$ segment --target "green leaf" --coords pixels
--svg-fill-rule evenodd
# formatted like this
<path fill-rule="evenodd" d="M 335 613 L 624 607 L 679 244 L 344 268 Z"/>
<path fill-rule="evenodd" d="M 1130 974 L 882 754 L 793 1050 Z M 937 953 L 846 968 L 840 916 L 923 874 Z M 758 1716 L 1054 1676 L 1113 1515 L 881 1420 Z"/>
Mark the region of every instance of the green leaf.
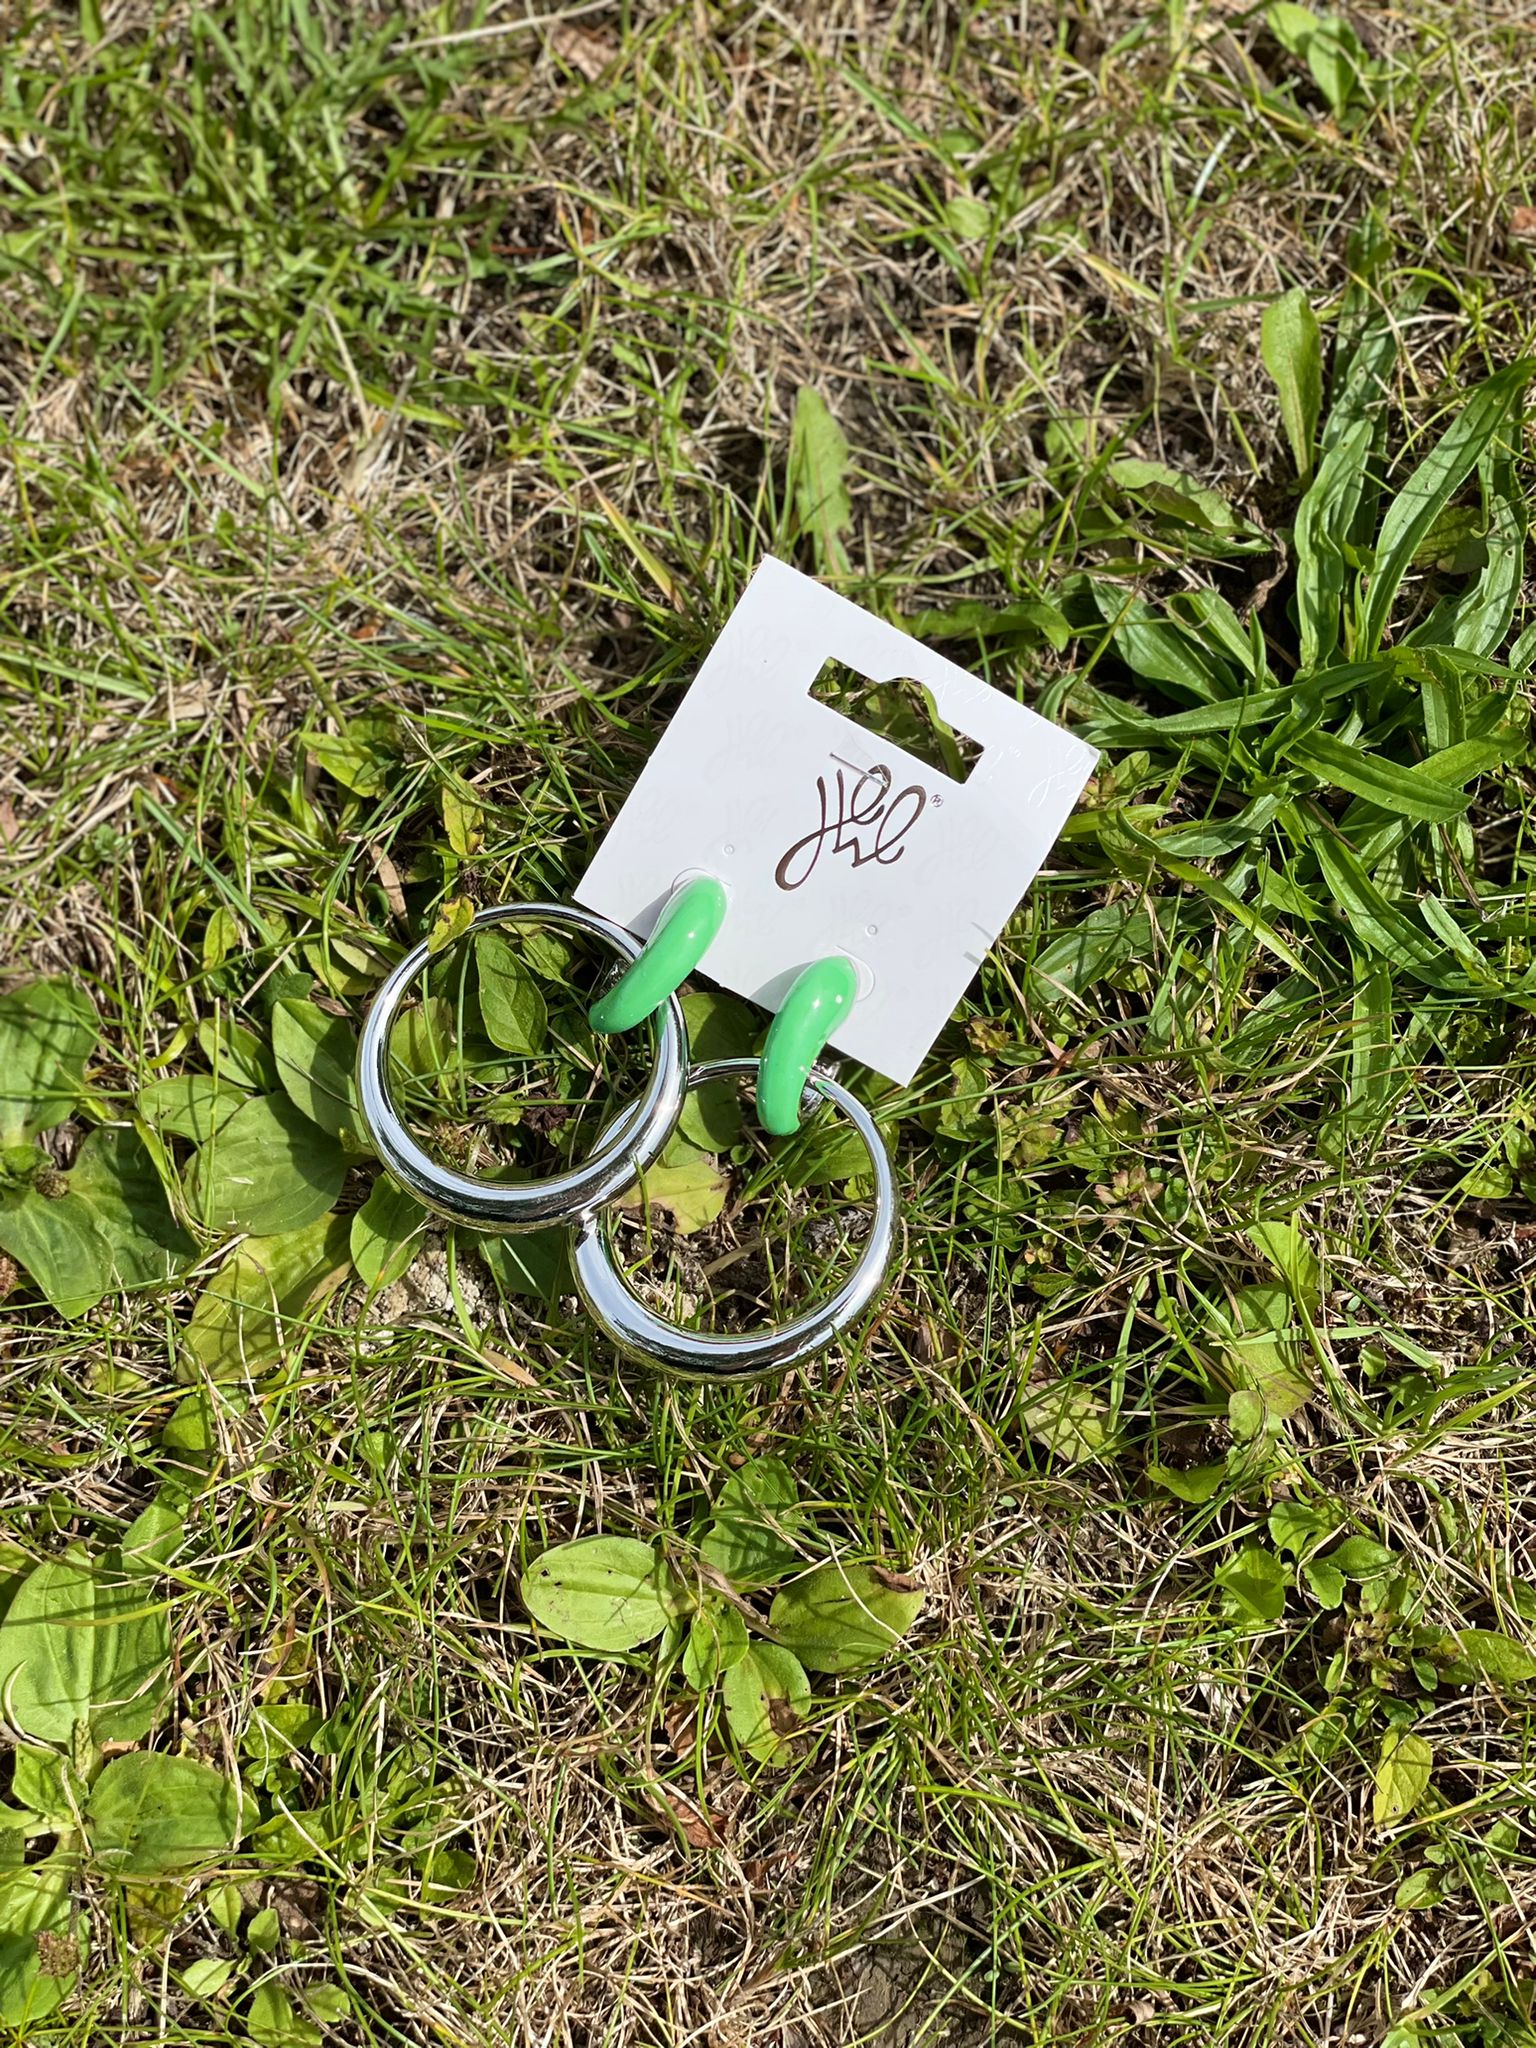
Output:
<path fill-rule="evenodd" d="M 206 1141 L 241 1108 L 248 1098 L 245 1088 L 232 1081 L 205 1074 L 181 1074 L 156 1080 L 140 1090 L 136 1099 L 137 1112 L 152 1129 L 163 1135 L 178 1135 L 200 1145 Z"/>
<path fill-rule="evenodd" d="M 1231 1618 L 1250 1625 L 1265 1625 L 1278 1620 L 1283 1612 L 1290 1575 L 1282 1561 L 1263 1546 L 1249 1544 L 1237 1556 L 1216 1568 L 1214 1578 L 1222 1590 L 1224 1612 Z"/>
<path fill-rule="evenodd" d="M 237 1786 L 224 1775 L 186 1758 L 151 1752 L 121 1755 L 108 1763 L 92 1789 L 86 1813 L 91 1851 L 113 1874 L 126 1877 L 150 1876 L 215 1860 L 234 1845 L 240 1832 L 240 1801 Z"/>
<path fill-rule="evenodd" d="M 198 1028 L 198 1042 L 216 1077 L 248 1092 L 267 1093 L 275 1091 L 279 1085 L 275 1062 L 268 1045 L 247 1026 L 223 1014 L 202 1020 Z"/>
<path fill-rule="evenodd" d="M 241 1230 L 265 1237 L 294 1232 L 314 1222 L 334 1205 L 346 1176 L 347 1161 L 334 1140 L 316 1128 L 285 1095 L 250 1098 L 198 1152 L 192 1172 L 193 1205 L 208 1228 L 226 1231 Z"/>
<path fill-rule="evenodd" d="M 258 1986 L 252 1997 L 246 2019 L 246 2026 L 251 2040 L 260 2048 L 320 2048 L 323 2036 L 319 2028 L 298 2016 L 286 1986 L 271 1977 Z"/>
<path fill-rule="evenodd" d="M 1477 656 L 1492 657 L 1504 641 L 1513 618 L 1523 576 L 1526 526 L 1524 510 L 1512 459 L 1504 448 L 1485 450 L 1478 463 L 1486 531 L 1484 564 L 1475 582 L 1457 595 L 1440 599 L 1430 616 L 1407 636 L 1412 645 L 1448 645 Z M 1511 433 L 1518 440 L 1518 422 Z"/>
<path fill-rule="evenodd" d="M 681 1667 L 685 1682 L 697 1692 L 703 1692 L 746 1655 L 750 1644 L 746 1623 L 739 1610 L 722 1601 L 710 1599 L 693 1616 Z"/>
<path fill-rule="evenodd" d="M 0 2022 L 30 2034 L 33 2027 L 57 2007 L 78 1975 L 79 1947 L 71 1931 L 70 1870 L 63 1857 L 36 1865 L 13 1868 L 0 1875 Z M 44 1951 L 37 1938 L 41 1935 L 56 1937 Z"/>
<path fill-rule="evenodd" d="M 1237 1387 L 1228 1398 L 1228 1421 L 1234 1437 L 1240 1443 L 1252 1442 L 1262 1436 L 1268 1423 L 1270 1411 L 1262 1392 L 1253 1387 Z"/>
<path fill-rule="evenodd" d="M 1438 1903 L 1443 1895 L 1441 1874 L 1430 1868 L 1421 1868 L 1410 1873 L 1401 1880 L 1394 1897 L 1394 1906 L 1401 1910 L 1425 1909 Z M 1422 2038 L 1415 2035 L 1409 2038 L 1416 2040 Z"/>
<path fill-rule="evenodd" d="M 1511 1685 L 1524 1683 L 1536 1678 L 1536 1655 L 1500 1630 L 1466 1629 L 1456 1632 L 1449 1640 L 1455 1647 L 1460 1657 L 1479 1676 L 1498 1684 Z M 18 1787 L 17 1798 L 22 1796 Z"/>
<path fill-rule="evenodd" d="M 1338 838 L 1327 832 L 1314 835 L 1311 844 L 1328 886 L 1355 939 L 1385 959 L 1433 987 L 1441 985 L 1454 963 L 1443 947 L 1430 940 L 1424 931 L 1386 898 L 1366 874 L 1355 854 Z"/>
<path fill-rule="evenodd" d="M 301 739 L 305 751 L 317 764 L 352 793 L 366 797 L 381 795 L 397 761 L 394 718 L 387 714 L 366 714 L 352 719 L 340 735 L 307 734 Z"/>
<path fill-rule="evenodd" d="M 484 1236 L 476 1247 L 503 1295 L 530 1297 L 549 1305 L 575 1288 L 570 1262 L 570 1234 L 563 1228 L 555 1227 L 498 1237 Z"/>
<path fill-rule="evenodd" d="M 1371 652 L 1381 644 L 1400 584 L 1428 530 L 1495 436 L 1511 430 L 1516 403 L 1536 368 L 1536 362 L 1522 360 L 1493 375 L 1473 391 L 1456 418 L 1395 497 L 1385 513 L 1375 553 L 1375 563 L 1360 616 L 1356 652 Z"/>
<path fill-rule="evenodd" d="M 1304 674 L 1329 661 L 1340 644 L 1343 598 L 1349 574 L 1343 551 L 1359 506 L 1372 438 L 1370 421 L 1361 420 L 1327 450 L 1316 476 L 1297 509 L 1293 537 L 1296 560 L 1296 604 L 1300 635 L 1300 665 Z"/>
<path fill-rule="evenodd" d="M 328 1214 L 296 1231 L 265 1238 L 248 1238 L 207 1283 L 183 1335 L 184 1364 L 180 1376 L 187 1377 L 187 1364 L 217 1379 L 239 1377 L 275 1362 L 302 1334 L 305 1312 L 349 1269 L 348 1219 Z"/>
<path fill-rule="evenodd" d="M 1298 475 L 1304 478 L 1311 474 L 1316 433 L 1323 397 L 1323 369 L 1320 331 L 1316 317 L 1304 292 L 1296 287 L 1266 307 L 1261 324 L 1261 348 L 1264 362 L 1278 390 L 1282 417 Z"/>
<path fill-rule="evenodd" d="M 1201 705 L 1235 695 L 1239 681 L 1226 663 L 1207 648 L 1201 637 L 1167 615 L 1156 611 L 1139 598 L 1128 598 L 1113 585 L 1094 583 L 1090 593 L 1104 619 L 1116 654 L 1136 673 L 1181 689 Z"/>
<path fill-rule="evenodd" d="M 1243 529 L 1243 523 L 1221 495 L 1162 463 L 1124 456 L 1111 461 L 1104 472 L 1109 482 L 1159 516 L 1213 534 L 1227 534 Z"/>
<path fill-rule="evenodd" d="M 1158 938 L 1148 914 L 1126 899 L 1094 911 L 1041 948 L 1030 963 L 1026 979 L 1026 991 L 1034 1001 L 1048 1003 L 1078 996 L 1119 969 L 1154 952 Z"/>
<path fill-rule="evenodd" d="M 180 1974 L 180 1984 L 189 1996 L 200 2001 L 208 2001 L 216 1998 L 236 1973 L 238 1965 L 233 1959 L 209 1956 L 196 1957 Z"/>
<path fill-rule="evenodd" d="M 1345 789 L 1393 815 L 1430 822 L 1444 822 L 1460 817 L 1471 803 L 1470 793 L 1433 781 L 1425 771 L 1427 764 L 1404 765 L 1314 730 L 1281 743 L 1280 753 L 1320 780 Z"/>
<path fill-rule="evenodd" d="M 479 851 L 484 835 L 485 812 L 482 806 L 451 785 L 445 784 L 441 791 L 441 807 L 445 831 L 451 850 L 461 858 L 470 858 Z"/>
<path fill-rule="evenodd" d="M 1434 1759 L 1432 1747 L 1420 1734 L 1391 1730 L 1386 1734 L 1375 1776 L 1373 1819 L 1378 1827 L 1393 1825 L 1410 1815 L 1420 1805 L 1429 1787 Z"/>
<path fill-rule="evenodd" d="M 900 622 L 904 631 L 924 642 L 1001 639 L 1016 640 L 1026 645 L 1047 644 L 1059 653 L 1065 649 L 1072 631 L 1062 612 L 1053 604 L 1037 598 L 998 607 L 979 601 L 965 601 L 941 610 L 926 610 Z"/>
<path fill-rule="evenodd" d="M 246 1944 L 255 1954 L 264 1955 L 274 1952 L 281 1938 L 281 1923 L 275 1909 L 269 1907 L 255 1913 L 243 1932 Z"/>
<path fill-rule="evenodd" d="M 442 1073 L 455 1058 L 456 1043 L 453 1011 L 446 999 L 440 996 L 431 996 L 401 1010 L 390 1035 L 389 1054 L 392 1076 L 397 1082 L 401 1077 L 432 1078 Z"/>
<path fill-rule="evenodd" d="M 91 1130 L 81 1147 L 69 1178 L 69 1192 L 85 1204 L 110 1251 L 113 1279 L 117 1286 L 129 1289 L 159 1285 L 173 1276 L 196 1255 L 196 1245 L 172 1217 L 162 1184 L 142 1138 L 130 1127 L 102 1127 Z"/>
<path fill-rule="evenodd" d="M 835 1673 L 858 1670 L 886 1655 L 913 1626 L 924 1603 L 924 1595 L 877 1567 L 831 1561 L 780 1590 L 771 1605 L 770 1624 L 775 1633 L 808 1670 Z"/>
<path fill-rule="evenodd" d="M 405 1274 L 418 1248 L 428 1222 L 428 1212 L 415 1198 L 396 1186 L 384 1173 L 379 1175 L 364 1205 L 353 1216 L 350 1228 L 350 1254 L 356 1270 L 371 1292 L 388 1286 Z"/>
<path fill-rule="evenodd" d="M 170 1642 L 165 1610 L 143 1574 L 116 1570 L 109 1559 L 93 1565 L 68 1556 L 39 1565 L 24 1581 L 0 1626 L 0 1698 L 8 1699 L 10 1720 L 27 1735 L 65 1748 L 71 1743 L 77 1722 L 87 1722 L 97 1742 L 138 1740 L 150 1730 L 163 1703 Z"/>
<path fill-rule="evenodd" d="M 1018 1424 L 1034 1436 L 1053 1454 L 1074 1463 L 1096 1456 L 1110 1441 L 1111 1433 L 1108 1408 L 1098 1396 L 1085 1387 L 1063 1379 L 1029 1389 L 1017 1410 Z"/>
<path fill-rule="evenodd" d="M 803 1561 L 797 1541 L 812 1527 L 810 1514 L 798 1505 L 798 1485 L 783 1459 L 769 1455 L 749 1461 L 726 1481 L 714 1505 L 715 1518 L 699 1545 L 704 1559 L 741 1591 L 758 1590 L 800 1568 Z"/>
<path fill-rule="evenodd" d="M 111 1288 L 114 1270 L 112 1249 L 88 1205 L 72 1192 L 49 1198 L 32 1187 L 0 1193 L 0 1247 L 18 1261 L 58 1313 L 70 1321 L 86 1313 Z"/>
<path fill-rule="evenodd" d="M 1343 1574 L 1327 1562 L 1313 1559 L 1300 1565 L 1300 1574 L 1322 1608 L 1328 1610 L 1337 1609 L 1342 1603 L 1346 1581 Z"/>
<path fill-rule="evenodd" d="M 632 1539 L 593 1536 L 558 1546 L 544 1553 L 522 1576 L 522 1601 L 536 1622 L 569 1642 L 600 1651 L 627 1651 L 658 1636 L 672 1617 L 673 1595 L 669 1570 L 649 1546 Z"/>
<path fill-rule="evenodd" d="M 1329 1552 L 1326 1561 L 1332 1568 L 1342 1573 L 1347 1579 L 1362 1582 L 1383 1576 L 1397 1567 L 1398 1560 L 1392 1551 L 1380 1543 L 1362 1536 L 1353 1536 L 1346 1539 Z"/>
<path fill-rule="evenodd" d="M 1274 0 L 1267 10 L 1267 18 L 1272 31 L 1287 49 L 1302 56 L 1335 116 L 1342 116 L 1361 87 L 1364 53 L 1358 39 L 1344 22 L 1333 16 L 1323 17 L 1291 0 Z"/>
<path fill-rule="evenodd" d="M 1271 1540 L 1280 1552 L 1300 1556 L 1331 1531 L 1338 1519 L 1336 1515 L 1299 1502 L 1281 1501 L 1271 1509 L 1268 1519 L 1268 1529 Z"/>
<path fill-rule="evenodd" d="M 745 1655 L 723 1673 L 722 1694 L 728 1726 L 737 1741 L 750 1756 L 767 1765 L 788 1761 L 810 1702 L 810 1682 L 802 1665 L 791 1651 L 769 1643 L 753 1642 Z"/>
<path fill-rule="evenodd" d="M 543 1050 L 547 1036 L 547 1011 L 544 996 L 507 937 L 493 928 L 477 932 L 474 943 L 479 982 L 479 1001 L 485 1031 L 497 1048 L 529 1056 Z"/>
<path fill-rule="evenodd" d="M 846 481 L 849 464 L 849 448 L 844 433 L 820 393 L 811 386 L 802 386 L 797 394 L 791 432 L 789 458 L 789 487 L 798 532 L 811 537 L 816 570 L 823 575 L 847 575 L 850 565 L 844 537 L 852 528 L 853 512 Z"/>
<path fill-rule="evenodd" d="M 184 1517 L 179 1507 L 157 1495 L 130 1523 L 118 1547 L 125 1573 L 154 1576 L 166 1568 L 180 1546 L 185 1534 Z"/>
<path fill-rule="evenodd" d="M 737 997 L 713 989 L 691 992 L 681 998 L 692 1060 L 699 1064 L 750 1054 L 759 1034 L 758 1021 L 751 1009 Z M 728 1078 L 688 1091 L 679 1127 L 685 1138 L 704 1152 L 723 1152 L 740 1140 L 743 1121 L 739 1088 Z"/>
<path fill-rule="evenodd" d="M 663 1160 L 646 1171 L 632 1193 L 618 1198 L 620 1207 L 631 1210 L 659 1210 L 669 1217 L 674 1228 L 685 1235 L 698 1232 L 716 1220 L 724 1208 L 730 1180 L 708 1154 L 694 1153 L 681 1159 Z"/>
<path fill-rule="evenodd" d="M 1320 1280 L 1318 1260 L 1296 1224 L 1291 1219 L 1264 1219 L 1247 1226 L 1245 1234 L 1261 1258 L 1279 1272 L 1292 1298 L 1312 1313 L 1318 1309 Z"/>
<path fill-rule="evenodd" d="M 85 1064 L 96 1042 L 99 1028 L 95 1007 L 84 990 L 62 979 L 32 981 L 0 996 L 0 1147 L 18 1144 L 60 1123 L 73 1109 L 83 1086 Z"/>
<path fill-rule="evenodd" d="M 313 1002 L 291 997 L 278 1000 L 272 1014 L 273 1047 L 282 1087 L 295 1106 L 314 1124 L 336 1138 L 361 1136 L 362 1125 L 355 1092 L 356 1040 L 346 1020 L 328 1014 Z"/>
<path fill-rule="evenodd" d="M 1198 1505 L 1210 1500 L 1220 1488 L 1228 1471 L 1223 1462 L 1190 1468 L 1171 1468 L 1154 1460 L 1146 1468 L 1148 1478 L 1186 1503 Z"/>
<path fill-rule="evenodd" d="M 14 1753 L 12 1795 L 21 1806 L 72 1829 L 78 1824 L 77 1816 L 84 1804 L 87 1790 L 84 1782 L 61 1751 L 22 1745 Z"/>

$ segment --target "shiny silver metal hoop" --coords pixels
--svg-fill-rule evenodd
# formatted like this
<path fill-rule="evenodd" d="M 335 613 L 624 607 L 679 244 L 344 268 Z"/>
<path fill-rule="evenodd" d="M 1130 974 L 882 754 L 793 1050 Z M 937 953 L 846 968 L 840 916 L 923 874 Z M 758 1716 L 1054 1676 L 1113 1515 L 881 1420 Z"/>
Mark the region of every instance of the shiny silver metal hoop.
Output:
<path fill-rule="evenodd" d="M 803 1094 L 807 1107 L 820 1097 L 834 1104 L 854 1125 L 869 1152 L 875 1184 L 875 1212 L 870 1234 L 850 1275 L 830 1297 L 792 1320 L 762 1332 L 736 1335 L 695 1332 L 667 1322 L 640 1302 L 620 1276 L 602 1220 L 589 1212 L 580 1223 L 573 1258 L 575 1282 L 585 1308 L 610 1341 L 625 1355 L 685 1378 L 716 1383 L 747 1379 L 784 1369 L 825 1349 L 872 1305 L 884 1278 L 894 1245 L 899 1209 L 891 1161 L 881 1134 L 866 1107 L 833 1079 L 813 1070 Z M 734 1058 L 699 1064 L 686 1077 L 690 1089 L 728 1076 L 755 1072 L 761 1063 L 753 1058 Z"/>
<path fill-rule="evenodd" d="M 543 1180 L 507 1183 L 475 1180 L 436 1163 L 408 1133 L 389 1093 L 389 1034 L 408 988 L 429 959 L 427 944 L 415 947 L 390 974 L 372 1001 L 361 1036 L 357 1070 L 361 1115 L 375 1150 L 393 1179 L 430 1209 L 454 1222 L 489 1231 L 516 1232 L 579 1219 L 631 1186 L 658 1157 L 676 1127 L 686 1094 L 687 1034 L 680 1006 L 674 996 L 652 1021 L 657 1066 L 644 1095 L 603 1131 L 593 1156 L 576 1169 Z M 627 967 L 640 953 L 640 943 L 618 925 L 576 906 L 534 903 L 498 906 L 477 912 L 464 935 L 498 924 L 549 924 L 597 938 Z"/>

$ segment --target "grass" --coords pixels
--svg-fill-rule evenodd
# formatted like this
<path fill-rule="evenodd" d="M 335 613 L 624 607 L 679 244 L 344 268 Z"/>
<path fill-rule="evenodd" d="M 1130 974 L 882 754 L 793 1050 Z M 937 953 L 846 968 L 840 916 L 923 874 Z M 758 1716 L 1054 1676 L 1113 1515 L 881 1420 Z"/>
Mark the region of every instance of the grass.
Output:
<path fill-rule="evenodd" d="M 1400 483 L 1482 379 L 1532 346 L 1527 37 L 1515 10 L 1412 3 L 1359 22 L 1361 80 L 1340 108 L 1259 7 L 595 9 L 549 18 L 251 3 L 21 12 L 0 55 L 4 555 L 0 659 L 0 915 L 6 981 L 61 975 L 88 989 L 102 1026 L 81 1113 L 47 1138 L 59 1163 L 158 1077 L 207 1067 L 197 1027 L 243 1020 L 265 1043 L 282 997 L 352 1020 L 387 960 L 455 903 L 568 893 L 756 559 L 790 557 L 1105 747 L 1097 784 L 913 1089 L 880 1097 L 909 1201 L 902 1268 L 868 1336 L 820 1370 L 723 1396 L 620 1371 L 573 1313 L 461 1238 L 370 1300 L 355 1279 L 288 1323 L 279 1357 L 226 1383 L 169 1579 L 173 1704 L 151 1743 L 243 1773 L 253 1825 L 222 1865 L 147 1889 L 80 1867 L 90 1960 L 37 2041 L 496 2043 L 978 2042 L 1506 2047 L 1536 2039 L 1530 1685 L 1456 1662 L 1447 1638 L 1536 1638 L 1536 1459 L 1530 1446 L 1533 1093 L 1524 743 L 1481 771 L 1459 822 L 1411 822 L 1369 871 L 1428 947 L 1427 896 L 1488 971 L 1429 983 L 1371 934 L 1317 849 L 1370 834 L 1327 780 L 1153 725 L 1191 699 L 1135 668 L 1083 579 L 1153 602 L 1214 588 L 1257 619 L 1279 684 L 1292 674 L 1297 472 L 1259 342 L 1264 306 L 1300 285 L 1332 346 L 1355 303 L 1396 309 L 1383 461 Z M 912 1570 L 928 1597 L 912 1639 L 861 1679 L 826 1682 L 788 1768 L 754 1766 L 647 1654 L 583 1659 L 531 1628 L 517 1584 L 545 1545 L 599 1530 L 657 1541 L 685 1562 L 727 1472 L 763 1452 L 790 1463 L 830 1550 Z M 0 1308 L 7 1569 L 116 1540 L 171 1469 L 164 1424 L 210 1378 L 184 1333 L 229 1244 L 184 1207 L 199 1257 L 180 1279 L 61 1318 L 21 1278 Z M 760 1190 L 694 1234 L 630 1227 L 628 1254 L 709 1306 L 710 1264 L 761 1234 L 808 1279 L 835 1266 L 834 1189 L 788 1187 L 743 1156 L 731 1186 Z M 1318 728 L 1407 764 L 1443 746 L 1424 695 L 1359 683 Z M 847 438 L 850 524 L 807 520 L 791 422 L 809 385 Z M 1476 489 L 1463 522 L 1405 581 L 1392 645 L 1478 554 Z M 1120 456 L 1163 463 L 1231 508 L 1226 534 L 1112 480 Z M 532 1091 L 602 1100 L 574 1014 Z M 1430 1745 L 1429 1780 L 1394 1818 L 1376 1783 L 1403 1734 Z M 1305 1571 L 1354 1537 L 1380 1547 L 1326 1606 Z M 743 1315 L 774 1277 L 738 1261 L 714 1279 L 717 1313 Z M 496 1133 L 524 1166 L 591 1125 Z M 269 1755 L 274 1708 L 308 1711 L 299 1748 Z M 1229 835 L 1233 817 L 1283 782 L 1290 810 Z M 710 1817 L 718 1847 L 673 1826 L 679 1799 Z M 354 1213 L 372 1173 L 355 1159 L 339 1202 Z M 580 962 L 545 989 L 575 1012 Z"/>

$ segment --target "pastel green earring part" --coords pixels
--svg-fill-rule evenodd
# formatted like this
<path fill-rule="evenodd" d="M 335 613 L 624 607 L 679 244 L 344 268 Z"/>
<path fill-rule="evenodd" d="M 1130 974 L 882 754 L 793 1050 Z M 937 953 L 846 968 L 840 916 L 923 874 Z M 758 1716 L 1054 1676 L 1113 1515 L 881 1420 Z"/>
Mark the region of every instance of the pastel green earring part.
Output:
<path fill-rule="evenodd" d="M 843 955 L 827 957 L 808 966 L 793 983 L 770 1026 L 760 1064 L 757 1089 L 758 1114 L 763 1127 L 774 1136 L 788 1136 L 798 1128 L 802 1095 L 812 1066 L 858 995 L 858 973 L 853 963 Z"/>
<path fill-rule="evenodd" d="M 589 1008 L 588 1020 L 594 1032 L 605 1034 L 631 1029 L 659 1010 L 694 970 L 720 930 L 730 899 L 724 886 L 714 877 L 700 876 L 686 883 L 666 904 L 642 950 L 613 987 Z"/>

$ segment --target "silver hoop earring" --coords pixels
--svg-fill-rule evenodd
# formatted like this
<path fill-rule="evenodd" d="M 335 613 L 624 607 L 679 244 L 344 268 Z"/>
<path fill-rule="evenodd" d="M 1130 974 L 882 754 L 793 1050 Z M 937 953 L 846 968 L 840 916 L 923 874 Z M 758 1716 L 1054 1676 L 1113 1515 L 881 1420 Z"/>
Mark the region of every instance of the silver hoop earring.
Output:
<path fill-rule="evenodd" d="M 673 996 L 651 1021 L 657 1063 L 644 1095 L 603 1130 L 594 1154 L 580 1166 L 544 1180 L 511 1183 L 476 1180 L 436 1163 L 408 1132 L 392 1098 L 389 1077 L 389 1035 L 408 989 L 430 958 L 425 942 L 412 950 L 387 977 L 371 1004 L 360 1039 L 357 1070 L 361 1114 L 373 1146 L 390 1175 L 428 1208 L 456 1223 L 494 1232 L 519 1232 L 583 1218 L 637 1181 L 659 1156 L 676 1127 L 687 1092 L 687 1029 L 678 1000 Z M 504 924 L 549 924 L 598 939 L 627 967 L 639 956 L 641 944 L 615 923 L 575 906 L 534 903 L 498 906 L 477 912 L 464 934 Z"/>
<path fill-rule="evenodd" d="M 670 1323 L 645 1306 L 620 1276 L 603 1220 L 593 1212 L 583 1216 L 572 1258 L 577 1289 L 590 1316 L 619 1351 L 642 1362 L 692 1380 L 723 1382 L 752 1378 L 789 1367 L 822 1350 L 867 1312 L 880 1288 L 894 1247 L 899 1210 L 891 1161 L 882 1136 L 867 1108 L 831 1078 L 812 1072 L 804 1092 L 807 1104 L 821 1098 L 832 1103 L 854 1126 L 868 1148 L 875 1186 L 874 1219 L 851 1274 L 831 1296 L 793 1319 L 760 1332 L 736 1335 L 698 1332 Z M 687 1075 L 689 1089 L 736 1074 L 757 1073 L 758 1059 L 735 1058 L 700 1064 Z"/>

